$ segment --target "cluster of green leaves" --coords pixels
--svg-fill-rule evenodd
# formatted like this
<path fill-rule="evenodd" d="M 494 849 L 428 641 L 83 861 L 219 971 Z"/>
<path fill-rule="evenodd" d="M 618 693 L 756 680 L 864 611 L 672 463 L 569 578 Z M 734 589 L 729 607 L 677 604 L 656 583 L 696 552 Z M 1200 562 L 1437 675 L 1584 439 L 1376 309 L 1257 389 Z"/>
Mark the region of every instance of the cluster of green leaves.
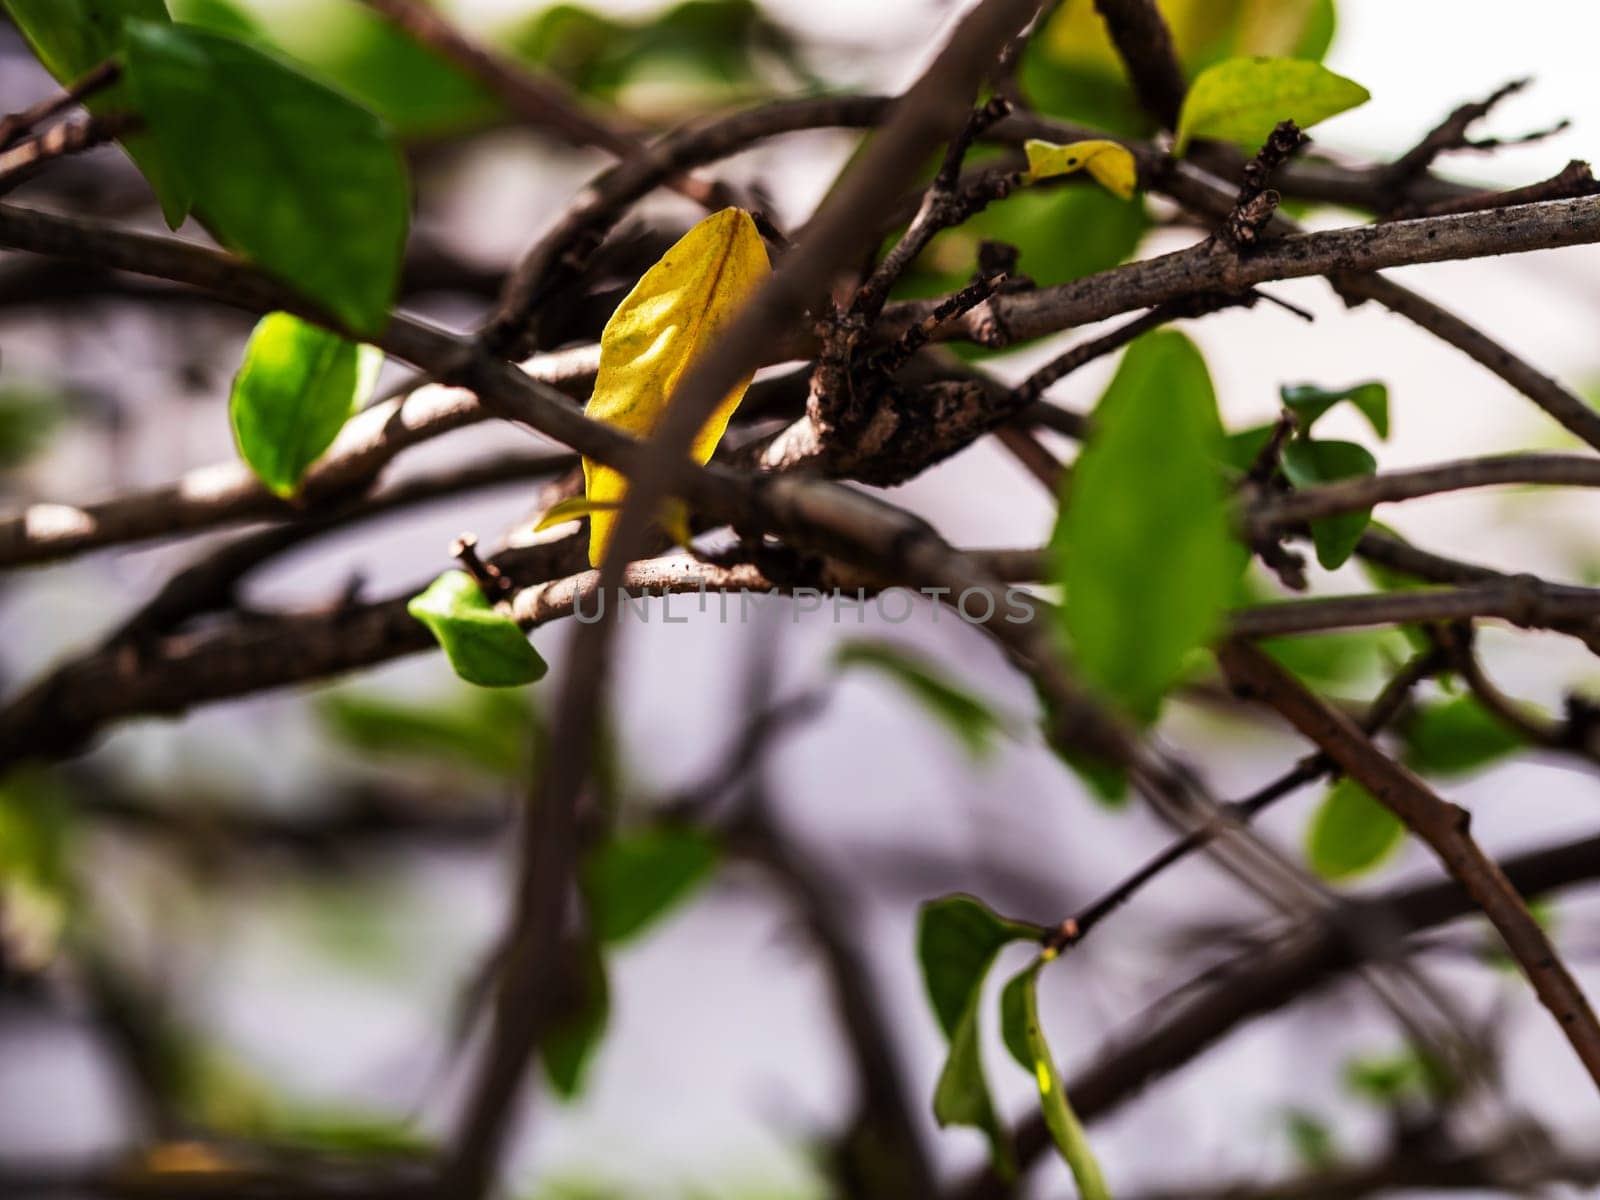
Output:
<path fill-rule="evenodd" d="M 1140 105 L 1093 0 L 1063 0 L 1030 43 L 1018 76 L 1026 95 L 1039 111 L 1121 134 L 1144 137 L 1155 131 Z M 1263 56 L 1318 63 L 1330 46 L 1336 22 L 1334 0 L 1156 0 L 1173 34 L 1175 49 L 1190 81 L 1223 60 Z M 1291 111 L 1278 113 L 1267 126 L 1282 118 L 1299 114 Z"/>
<path fill-rule="evenodd" d="M 1280 389 L 1280 398 L 1295 420 L 1295 435 L 1283 448 L 1279 466 L 1288 482 L 1298 488 L 1371 475 L 1377 471 L 1376 459 L 1365 447 L 1353 442 L 1312 438 L 1313 425 L 1339 403 L 1348 403 L 1363 415 L 1381 439 L 1389 435 L 1389 400 L 1386 386 L 1378 382 L 1365 382 L 1330 391 L 1310 384 L 1286 385 Z M 1371 522 L 1370 508 L 1311 522 L 1311 532 L 1319 564 L 1334 570 L 1348 560 Z M 1226 453 L 1230 465 L 1241 471 L 1250 468 L 1272 435 L 1273 425 L 1261 425 L 1230 436 Z"/>
<path fill-rule="evenodd" d="M 997 1117 L 982 1060 L 980 1015 L 984 983 L 999 951 L 1013 942 L 1043 944 L 1049 932 L 1041 926 L 1002 917 L 977 898 L 958 894 L 925 903 L 919 917 L 917 952 L 927 994 L 949 1049 L 935 1090 L 933 1109 L 939 1124 L 975 1127 L 987 1136 L 993 1168 L 1008 1180 L 1015 1175 L 1014 1152 Z M 1045 949 L 1004 987 L 999 1004 L 1002 1040 L 1018 1064 L 1035 1080 L 1047 1125 L 1085 1200 L 1108 1200 L 1109 1195 L 1081 1127 L 1073 1113 L 1039 1019 L 1037 1000 L 1037 976 L 1054 955 Z"/>
<path fill-rule="evenodd" d="M 194 10 L 218 29 L 174 23 L 160 0 L 74 0 L 68 4 L 5 0 L 6 8 L 51 73 L 65 84 L 110 59 L 124 68 L 116 86 L 95 98 L 95 107 L 135 113 L 142 131 L 126 145 L 155 191 L 173 228 L 193 213 L 221 243 L 297 290 L 307 305 L 353 334 L 374 336 L 385 327 L 394 298 L 409 224 L 410 191 L 405 164 L 387 125 L 361 104 L 253 42 L 253 26 L 217 0 Z M 234 388 L 230 411 L 241 453 L 267 486 L 282 496 L 294 495 L 307 468 L 327 448 L 348 416 L 370 396 L 380 359 L 376 352 L 284 314 L 272 314 L 256 330 Z"/>
<path fill-rule="evenodd" d="M 1296 421 L 1296 434 L 1283 448 L 1281 466 L 1286 479 L 1297 488 L 1374 474 L 1377 464 L 1371 453 L 1357 443 L 1313 438 L 1313 425 L 1339 404 L 1351 405 L 1381 439 L 1389 436 L 1390 422 L 1388 389 L 1379 382 L 1364 382 L 1335 390 L 1304 384 L 1282 387 L 1279 396 Z M 1341 779 L 1328 789 L 1313 814 L 1306 835 L 1306 856 L 1313 869 L 1328 881 L 1346 881 L 1367 874 L 1389 860 L 1405 840 L 1404 824 L 1355 780 Z M 1523 738 L 1469 695 L 1416 705 L 1400 728 L 1403 761 L 1414 770 L 1437 778 L 1473 771 L 1523 747 Z M 1319 563 L 1329 570 L 1345 564 L 1371 523 L 1370 509 L 1311 522 L 1311 532 Z M 1294 670 L 1318 674 L 1318 652 L 1338 657 L 1377 646 L 1392 635 L 1353 633 L 1331 639 L 1281 639 L 1271 649 Z M 1249 468 L 1271 435 L 1272 426 L 1258 426 L 1229 438 L 1229 464 L 1241 470 Z"/>
<path fill-rule="evenodd" d="M 124 70 L 117 86 L 95 102 L 135 113 L 143 128 L 128 148 L 158 194 L 169 223 L 176 227 L 192 210 L 219 241 L 283 280 L 356 334 L 373 334 L 383 329 L 392 302 L 409 221 L 409 184 L 399 150 L 381 120 L 354 100 L 253 44 L 215 31 L 172 22 L 160 0 L 75 0 L 70 4 L 6 0 L 7 9 L 50 72 L 66 83 L 110 58 L 120 59 Z"/>
<path fill-rule="evenodd" d="M 629 94 L 649 93 L 653 109 L 675 108 L 671 93 L 678 92 L 682 102 L 703 105 L 764 94 L 771 88 L 766 62 L 780 66 L 793 78 L 815 84 L 791 36 L 750 0 L 687 0 L 642 20 L 625 21 L 571 4 L 559 4 L 528 17 L 502 38 L 506 46 L 524 60 L 548 70 L 579 92 L 605 102 L 628 107 Z"/>

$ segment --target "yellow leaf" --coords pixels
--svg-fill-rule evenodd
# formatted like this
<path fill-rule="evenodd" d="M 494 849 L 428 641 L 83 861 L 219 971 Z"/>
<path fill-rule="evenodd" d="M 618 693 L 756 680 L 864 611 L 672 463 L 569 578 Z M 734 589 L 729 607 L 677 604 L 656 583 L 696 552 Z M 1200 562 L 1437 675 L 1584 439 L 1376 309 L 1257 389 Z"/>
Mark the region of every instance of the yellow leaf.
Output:
<path fill-rule="evenodd" d="M 639 438 L 648 438 L 656 429 L 677 386 L 693 362 L 718 337 L 770 270 L 765 249 L 749 213 L 730 207 L 705 218 L 686 233 L 644 276 L 618 307 L 602 332 L 600 369 L 586 414 Z M 617 518 L 615 508 L 626 494 L 626 479 L 618 472 L 585 457 L 584 466 L 590 521 L 590 564 L 599 566 Z M 701 464 L 709 460 L 750 382 L 748 375 L 731 390 L 693 440 L 690 457 Z"/>
<path fill-rule="evenodd" d="M 1086 169 L 1104 188 L 1123 199 L 1131 199 L 1137 183 L 1137 165 L 1132 153 L 1119 143 L 1108 140 L 1089 140 L 1060 145 L 1037 139 L 1029 139 L 1024 143 L 1029 167 L 1026 180 L 1033 182 Z"/>

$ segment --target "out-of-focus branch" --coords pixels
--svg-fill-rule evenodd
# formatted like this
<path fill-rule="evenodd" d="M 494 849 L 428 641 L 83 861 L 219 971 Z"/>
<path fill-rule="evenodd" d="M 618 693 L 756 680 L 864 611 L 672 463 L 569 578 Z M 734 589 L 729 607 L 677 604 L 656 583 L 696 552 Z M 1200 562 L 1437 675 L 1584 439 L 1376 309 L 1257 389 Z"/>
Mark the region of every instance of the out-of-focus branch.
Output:
<path fill-rule="evenodd" d="M 1233 640 L 1218 649 L 1218 660 L 1236 688 L 1279 712 L 1292 725 L 1321 748 L 1349 777 L 1363 785 L 1430 847 L 1488 917 L 1596 1083 L 1600 1087 L 1600 1028 L 1589 1002 L 1522 899 L 1498 865 L 1481 850 L 1469 834 L 1470 813 L 1441 799 L 1413 772 L 1384 755 L 1352 721 L 1319 698 L 1264 653 L 1244 641 Z"/>
<path fill-rule="evenodd" d="M 1461 490 L 1506 485 L 1568 486 L 1586 488 L 1600 487 L 1600 458 L 1584 455 L 1533 453 L 1498 455 L 1452 461 L 1404 471 L 1387 472 L 1317 486 L 1265 500 L 1245 517 L 1246 533 L 1264 538 L 1289 526 L 1337 514 L 1364 510 L 1379 504 L 1399 502 Z"/>
<path fill-rule="evenodd" d="M 636 155 L 644 148 L 640 136 L 592 112 L 562 84 L 473 40 L 430 7 L 415 0 L 361 0 L 367 6 L 401 30 L 484 84 L 512 113 L 532 127 L 550 130 L 577 146 L 594 146 L 624 160 Z M 734 201 L 730 190 L 718 183 L 683 175 L 665 181 L 688 198 L 706 207 L 722 207 Z"/>
<path fill-rule="evenodd" d="M 1095 7 L 1101 16 L 1133 83 L 1134 90 L 1145 110 L 1167 129 L 1175 130 L 1188 85 L 1166 21 L 1153 0 L 1095 0 Z"/>
<path fill-rule="evenodd" d="M 114 61 L 107 61 L 94 68 L 61 92 L 23 110 L 0 119 L 0 150 L 7 149 L 45 121 L 81 103 L 90 96 L 102 91 L 116 82 L 121 73 L 121 66 Z"/>
<path fill-rule="evenodd" d="M 1379 1161 L 1316 1171 L 1275 1181 L 1247 1181 L 1196 1188 L 1142 1190 L 1122 1193 L 1123 1200 L 1348 1200 L 1400 1192 L 1439 1191 L 1490 1191 L 1502 1194 L 1529 1194 L 1555 1185 L 1590 1186 L 1600 1181 L 1600 1156 L 1553 1151 L 1530 1153 L 1526 1138 L 1512 1136 L 1499 1143 L 1480 1148 L 1460 1149 L 1427 1145 L 1399 1147 Z"/>

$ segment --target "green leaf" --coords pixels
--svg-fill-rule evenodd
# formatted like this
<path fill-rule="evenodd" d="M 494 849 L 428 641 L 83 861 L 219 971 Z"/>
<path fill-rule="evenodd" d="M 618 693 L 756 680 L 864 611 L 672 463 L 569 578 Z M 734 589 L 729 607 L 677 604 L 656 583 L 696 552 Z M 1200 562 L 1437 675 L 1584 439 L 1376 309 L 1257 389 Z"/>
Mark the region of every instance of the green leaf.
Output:
<path fill-rule="evenodd" d="M 541 1045 L 541 1059 L 547 1081 L 558 1098 L 571 1101 L 581 1092 L 589 1066 L 608 1026 L 610 1011 L 610 989 L 605 962 L 593 940 L 586 940 L 568 950 L 578 959 L 565 974 L 576 984 L 577 994 L 566 997 L 567 1009 L 555 1018 Z"/>
<path fill-rule="evenodd" d="M 935 1090 L 934 1113 L 941 1126 L 954 1124 L 979 1128 L 988 1138 L 994 1168 L 1009 1179 L 1015 1170 L 1011 1148 L 995 1114 L 982 1064 L 977 1016 L 984 979 L 1001 947 L 1015 940 L 1041 941 L 1047 932 L 1042 927 L 1001 917 L 974 896 L 954 895 L 925 903 L 919 915 L 918 958 L 929 1000 L 949 1045 L 949 1053 Z"/>
<path fill-rule="evenodd" d="M 1179 120 L 1175 150 L 1181 156 L 1194 136 L 1231 141 L 1252 149 L 1258 148 L 1281 120 L 1292 119 L 1303 129 L 1368 101 L 1370 93 L 1358 84 L 1304 59 L 1255 57 L 1226 59 L 1202 72 L 1188 91 Z"/>
<path fill-rule="evenodd" d="M 1225 487 L 1215 466 L 1223 450 L 1212 384 L 1198 349 L 1182 334 L 1168 331 L 1146 335 L 1131 346 L 1093 416 L 1095 433 L 1078 459 L 1052 542 L 1052 580 L 1064 586 L 1063 616 L 1078 668 L 1087 682 L 1142 723 L 1154 720 L 1166 691 L 1182 675 L 1187 657 L 1218 631 L 1224 610 L 1245 561 L 1243 549 L 1231 536 Z"/>
<path fill-rule="evenodd" d="M 435 138 L 483 127 L 504 113 L 500 104 L 482 85 L 378 15 L 354 3 L 316 5 L 312 9 L 275 0 L 171 0 L 175 19 L 271 48 L 303 64 L 383 118 L 404 138 Z"/>
<path fill-rule="evenodd" d="M 362 407 L 373 392 L 384 356 L 374 346 L 358 345 L 285 312 L 271 313 L 256 324 L 230 395 L 230 419 L 238 451 L 259 479 L 278 496 L 294 496 L 306 471 L 332 443 L 348 418 Z"/>
<path fill-rule="evenodd" d="M 918 656 L 890 643 L 870 640 L 854 640 L 841 645 L 835 657 L 836 666 L 842 670 L 859 666 L 880 672 L 897 683 L 952 732 L 975 761 L 987 758 L 994 748 L 996 735 L 1005 732 L 1005 723 L 986 703 L 955 683 L 943 672 Z"/>
<path fill-rule="evenodd" d="M 1307 858 L 1316 872 L 1329 881 L 1347 880 L 1376 868 L 1396 850 L 1404 840 L 1406 830 L 1401 820 L 1359 784 L 1347 778 L 1341 780 L 1328 791 L 1313 817 L 1307 840 Z"/>
<path fill-rule="evenodd" d="M 124 22 L 131 20 L 164 23 L 171 21 L 162 0 L 3 0 L 6 9 L 52 77 L 66 86 L 122 51 L 125 43 Z M 155 191 L 167 223 L 175 230 L 190 212 L 190 193 L 185 183 L 164 159 L 154 140 L 142 133 L 120 139 Z M 127 86 L 120 81 L 94 95 L 86 106 L 95 114 L 126 112 L 131 105 Z"/>
<path fill-rule="evenodd" d="M 526 768 L 530 740 L 537 740 L 539 730 L 536 713 L 520 694 L 496 690 L 469 689 L 461 699 L 426 704 L 402 704 L 368 691 L 339 691 L 321 698 L 317 710 L 331 736 L 367 755 L 391 756 L 414 761 L 459 763 L 499 779 L 509 779 Z"/>
<path fill-rule="evenodd" d="M 485 598 L 477 583 L 462 570 L 445 571 L 424 591 L 411 599 L 407 607 L 408 613 L 431 630 L 459 677 L 470 683 L 486 687 L 512 687 L 534 682 L 546 675 L 547 665 L 514 620 L 496 610 Z"/>
<path fill-rule="evenodd" d="M 1281 460 L 1284 474 L 1296 488 L 1305 488 L 1337 480 L 1373 475 L 1377 469 L 1376 459 L 1363 446 L 1349 442 L 1295 438 L 1284 447 Z M 1311 521 L 1311 532 L 1319 563 L 1326 569 L 1336 569 L 1348 559 L 1368 527 L 1372 512 L 1370 508 Z"/>
<path fill-rule="evenodd" d="M 1527 743 L 1522 734 L 1488 710 L 1473 695 L 1462 695 L 1445 701 L 1419 705 L 1403 725 L 1404 759 L 1411 768 L 1425 775 L 1446 776 L 1468 773 L 1526 748 Z"/>
<path fill-rule="evenodd" d="M 1062 1080 L 1043 1033 L 1037 1007 L 1037 979 L 1046 959 L 1042 957 L 1012 979 L 1002 993 L 1002 1034 L 1008 1048 L 1021 1066 L 1033 1076 L 1039 1091 L 1042 1113 L 1053 1140 L 1072 1174 L 1082 1200 L 1110 1200 L 1110 1193 L 1083 1129 L 1071 1107 Z"/>
<path fill-rule="evenodd" d="M 323 306 L 355 334 L 374 335 L 384 328 L 395 293 L 409 221 L 409 188 L 405 163 L 382 121 L 346 97 L 248 44 L 195 28 L 133 22 L 128 25 L 127 68 L 138 107 L 161 148 L 162 157 L 192 193 L 197 210 L 217 238 Z"/>
<path fill-rule="evenodd" d="M 706 833 L 685 827 L 643 829 L 618 834 L 599 847 L 586 861 L 583 871 L 584 889 L 596 935 L 607 945 L 631 940 L 687 898 L 710 877 L 720 860 L 720 847 Z"/>
<path fill-rule="evenodd" d="M 1328 390 L 1309 384 L 1280 386 L 1280 396 L 1284 404 L 1298 416 L 1301 432 L 1309 434 L 1315 421 L 1336 404 L 1346 402 L 1353 404 L 1362 414 L 1380 438 L 1387 439 L 1389 432 L 1389 399 L 1387 386 L 1377 381 L 1369 381 L 1337 390 Z"/>

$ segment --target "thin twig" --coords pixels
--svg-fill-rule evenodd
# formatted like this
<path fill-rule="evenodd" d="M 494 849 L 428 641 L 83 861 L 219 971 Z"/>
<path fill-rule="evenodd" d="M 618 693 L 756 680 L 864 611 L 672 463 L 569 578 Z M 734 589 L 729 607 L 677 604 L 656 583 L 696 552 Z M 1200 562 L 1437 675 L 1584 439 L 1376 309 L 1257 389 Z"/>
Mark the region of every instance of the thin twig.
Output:
<path fill-rule="evenodd" d="M 1307 757 L 1283 775 L 1225 809 L 1226 817 L 1196 827 L 1155 856 L 1146 864 L 1075 915 L 1062 921 L 1045 945 L 1059 953 L 1085 939 L 1100 922 L 1131 900 L 1144 886 L 1239 822 L 1248 822 L 1279 799 L 1335 769 L 1336 763 L 1324 752 Z M 1432 648 L 1411 658 L 1388 682 L 1363 717 L 1361 727 L 1368 735 L 1378 732 L 1397 716 L 1417 685 L 1440 670 L 1448 660 L 1446 652 Z"/>

